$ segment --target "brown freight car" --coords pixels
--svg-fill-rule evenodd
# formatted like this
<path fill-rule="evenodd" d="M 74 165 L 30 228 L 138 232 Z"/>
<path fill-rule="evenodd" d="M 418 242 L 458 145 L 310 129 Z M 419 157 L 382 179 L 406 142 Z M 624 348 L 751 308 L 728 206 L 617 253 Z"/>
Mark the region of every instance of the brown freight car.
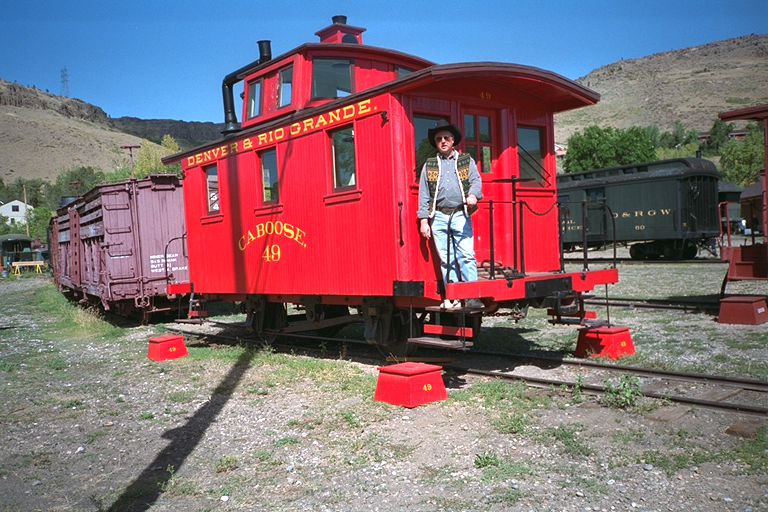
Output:
<path fill-rule="evenodd" d="M 189 280 L 186 250 L 182 184 L 176 175 L 153 175 L 148 178 L 98 186 L 67 206 L 58 210 L 51 227 L 51 254 L 54 279 L 60 290 L 77 298 L 83 303 L 100 304 L 107 310 L 123 315 L 138 313 L 146 320 L 151 313 L 171 310 L 173 305 L 168 294 L 168 284 L 182 290 Z"/>

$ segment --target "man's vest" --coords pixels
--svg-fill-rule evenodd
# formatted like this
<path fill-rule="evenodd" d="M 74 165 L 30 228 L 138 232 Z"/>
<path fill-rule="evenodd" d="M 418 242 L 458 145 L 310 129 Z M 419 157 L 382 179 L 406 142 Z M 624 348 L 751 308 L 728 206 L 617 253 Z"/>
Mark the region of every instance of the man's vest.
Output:
<path fill-rule="evenodd" d="M 471 156 L 467 153 L 463 153 L 458 156 L 456 163 L 456 174 L 461 184 L 464 211 L 467 216 L 471 215 L 479 208 L 475 205 L 471 206 L 466 206 L 466 198 L 470 189 L 470 164 Z M 437 156 L 433 157 L 429 157 L 426 161 L 427 182 L 430 198 L 429 216 L 431 219 L 434 215 L 438 188 L 441 174 L 441 170 Z"/>

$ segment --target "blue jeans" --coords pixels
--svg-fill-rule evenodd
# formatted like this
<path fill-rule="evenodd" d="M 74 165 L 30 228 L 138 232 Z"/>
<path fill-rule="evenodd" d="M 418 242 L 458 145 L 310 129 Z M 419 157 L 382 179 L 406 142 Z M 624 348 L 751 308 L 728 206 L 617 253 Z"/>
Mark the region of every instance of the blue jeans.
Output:
<path fill-rule="evenodd" d="M 462 210 L 451 215 L 447 215 L 437 211 L 434 216 L 431 225 L 432 234 L 437 251 L 441 261 L 441 269 L 444 284 L 461 281 L 465 282 L 477 280 L 477 266 L 474 251 L 474 245 L 472 223 Z M 450 227 L 451 238 L 449 236 L 449 221 Z"/>

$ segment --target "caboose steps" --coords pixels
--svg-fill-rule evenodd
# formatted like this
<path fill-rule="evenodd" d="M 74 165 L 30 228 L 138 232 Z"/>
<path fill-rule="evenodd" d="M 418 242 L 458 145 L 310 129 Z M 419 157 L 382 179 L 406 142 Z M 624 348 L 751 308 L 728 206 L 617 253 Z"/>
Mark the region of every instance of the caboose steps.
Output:
<path fill-rule="evenodd" d="M 463 350 L 471 348 L 473 346 L 473 342 L 459 339 L 448 340 L 435 337 L 425 336 L 420 337 L 410 338 L 406 339 L 408 344 L 437 348 L 456 350 Z"/>

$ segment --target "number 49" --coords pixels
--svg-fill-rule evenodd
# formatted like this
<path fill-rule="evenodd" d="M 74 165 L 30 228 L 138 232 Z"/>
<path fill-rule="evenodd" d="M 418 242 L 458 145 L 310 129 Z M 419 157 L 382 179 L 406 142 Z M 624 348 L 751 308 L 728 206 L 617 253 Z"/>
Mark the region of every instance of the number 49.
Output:
<path fill-rule="evenodd" d="M 275 262 L 280 260 L 281 256 L 281 250 L 279 245 L 274 244 L 266 247 L 262 256 L 263 260 L 267 262 Z"/>

